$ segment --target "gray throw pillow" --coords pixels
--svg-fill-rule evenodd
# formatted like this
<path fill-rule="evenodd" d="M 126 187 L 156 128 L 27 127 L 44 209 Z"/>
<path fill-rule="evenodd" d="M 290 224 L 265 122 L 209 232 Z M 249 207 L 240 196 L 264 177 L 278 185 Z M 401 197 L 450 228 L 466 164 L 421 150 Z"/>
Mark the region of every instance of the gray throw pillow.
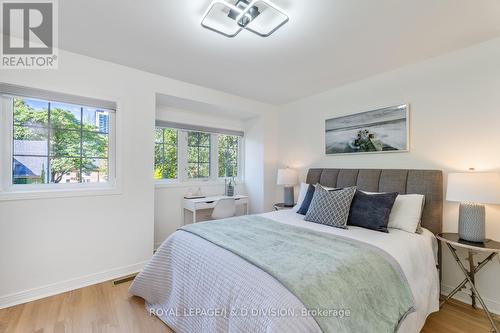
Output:
<path fill-rule="evenodd" d="M 314 193 L 310 206 L 305 217 L 306 221 L 327 225 L 340 228 L 346 228 L 346 226 L 349 215 L 351 204 L 356 191 L 356 187 L 352 187 L 334 191 L 326 191 L 322 186 L 317 186 Z"/>

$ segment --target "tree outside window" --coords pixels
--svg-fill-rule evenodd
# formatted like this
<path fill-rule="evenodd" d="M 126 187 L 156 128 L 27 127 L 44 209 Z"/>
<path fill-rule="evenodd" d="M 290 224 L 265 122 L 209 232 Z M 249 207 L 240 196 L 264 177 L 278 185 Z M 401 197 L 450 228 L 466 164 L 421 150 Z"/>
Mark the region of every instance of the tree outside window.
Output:
<path fill-rule="evenodd" d="M 92 183 L 108 181 L 109 127 L 109 111 L 68 104 L 35 100 L 24 98 L 13 98 L 13 184 L 73 183 Z"/>
<path fill-rule="evenodd" d="M 218 153 L 218 177 L 238 177 L 238 145 L 239 139 L 237 136 L 225 135 L 220 134 L 218 137 L 219 150 Z"/>
<path fill-rule="evenodd" d="M 178 153 L 177 154 L 178 146 L 178 132 L 176 129 L 166 128 L 156 128 L 155 133 L 155 163 L 154 178 L 158 180 L 163 179 L 177 179 Z"/>
<path fill-rule="evenodd" d="M 198 132 L 193 132 L 191 131 L 187 133 L 187 140 L 188 144 L 187 151 L 187 174 L 188 178 L 206 178 L 210 177 L 210 159 L 211 141 L 210 134 L 206 133 Z"/>

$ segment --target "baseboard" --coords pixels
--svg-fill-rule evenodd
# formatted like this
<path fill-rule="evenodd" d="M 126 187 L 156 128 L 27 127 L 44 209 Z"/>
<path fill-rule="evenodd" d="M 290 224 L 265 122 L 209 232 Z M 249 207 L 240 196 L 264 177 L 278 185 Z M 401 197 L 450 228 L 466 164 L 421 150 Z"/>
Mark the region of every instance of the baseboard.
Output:
<path fill-rule="evenodd" d="M 482 296 L 482 297 L 489 311 L 496 314 L 500 314 L 500 302 L 495 300 L 489 299 L 483 295 Z M 471 304 L 471 298 L 468 293 L 467 293 L 463 290 L 456 293 L 453 298 L 457 300 L 467 304 Z M 454 287 L 447 285 L 442 284 L 442 289 L 441 291 L 443 295 L 448 295 L 455 287 L 454 285 Z M 481 305 L 478 300 L 476 302 L 478 307 L 481 308 Z"/>
<path fill-rule="evenodd" d="M 143 268 L 147 261 L 131 265 L 113 269 L 106 271 L 93 274 L 44 286 L 36 288 L 3 296 L 0 296 L 0 309 L 32 301 L 77 289 L 91 285 L 100 283 L 139 272 Z"/>

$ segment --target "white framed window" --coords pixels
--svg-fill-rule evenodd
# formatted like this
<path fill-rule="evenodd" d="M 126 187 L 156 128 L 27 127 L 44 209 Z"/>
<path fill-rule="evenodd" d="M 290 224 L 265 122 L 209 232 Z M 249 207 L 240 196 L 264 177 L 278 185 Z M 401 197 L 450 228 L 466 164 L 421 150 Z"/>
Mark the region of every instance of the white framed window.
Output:
<path fill-rule="evenodd" d="M 223 134 L 218 134 L 218 177 L 233 177 L 238 178 L 239 174 L 240 151 L 241 137 L 235 135 Z"/>
<path fill-rule="evenodd" d="M 1 157 L 2 172 L 0 193 L 13 192 L 89 189 L 94 188 L 111 188 L 115 186 L 115 110 L 114 103 L 101 101 L 21 87 L 0 84 L 2 152 Z"/>
<path fill-rule="evenodd" d="M 196 131 L 187 131 L 187 155 L 187 179 L 208 179 L 211 175 L 211 152 L 212 142 L 210 134 Z"/>
<path fill-rule="evenodd" d="M 159 180 L 163 179 L 170 180 L 174 180 L 178 178 L 178 138 L 179 134 L 177 129 L 167 128 L 155 128 L 155 162 L 154 179 Z"/>
<path fill-rule="evenodd" d="M 243 169 L 241 160 L 243 144 L 243 133 L 241 132 L 187 125 L 167 122 L 157 121 L 155 132 L 155 154 L 154 177 L 157 183 L 185 183 L 201 181 L 218 181 L 227 178 L 233 177 L 239 181 L 243 180 Z"/>

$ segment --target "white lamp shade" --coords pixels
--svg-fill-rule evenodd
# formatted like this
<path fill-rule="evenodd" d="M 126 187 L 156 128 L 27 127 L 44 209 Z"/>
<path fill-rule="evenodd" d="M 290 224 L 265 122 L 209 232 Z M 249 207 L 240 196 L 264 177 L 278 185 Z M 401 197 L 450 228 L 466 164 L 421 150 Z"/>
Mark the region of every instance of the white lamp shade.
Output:
<path fill-rule="evenodd" d="M 446 199 L 449 201 L 464 202 L 468 202 L 482 204 L 500 204 L 500 173 L 468 172 L 470 173 L 452 173 L 448 175 L 448 182 Z"/>
<path fill-rule="evenodd" d="M 287 185 L 292 186 L 297 184 L 298 182 L 298 174 L 296 170 L 294 169 L 287 168 L 285 169 L 278 169 L 278 173 L 277 182 L 278 185 Z"/>

